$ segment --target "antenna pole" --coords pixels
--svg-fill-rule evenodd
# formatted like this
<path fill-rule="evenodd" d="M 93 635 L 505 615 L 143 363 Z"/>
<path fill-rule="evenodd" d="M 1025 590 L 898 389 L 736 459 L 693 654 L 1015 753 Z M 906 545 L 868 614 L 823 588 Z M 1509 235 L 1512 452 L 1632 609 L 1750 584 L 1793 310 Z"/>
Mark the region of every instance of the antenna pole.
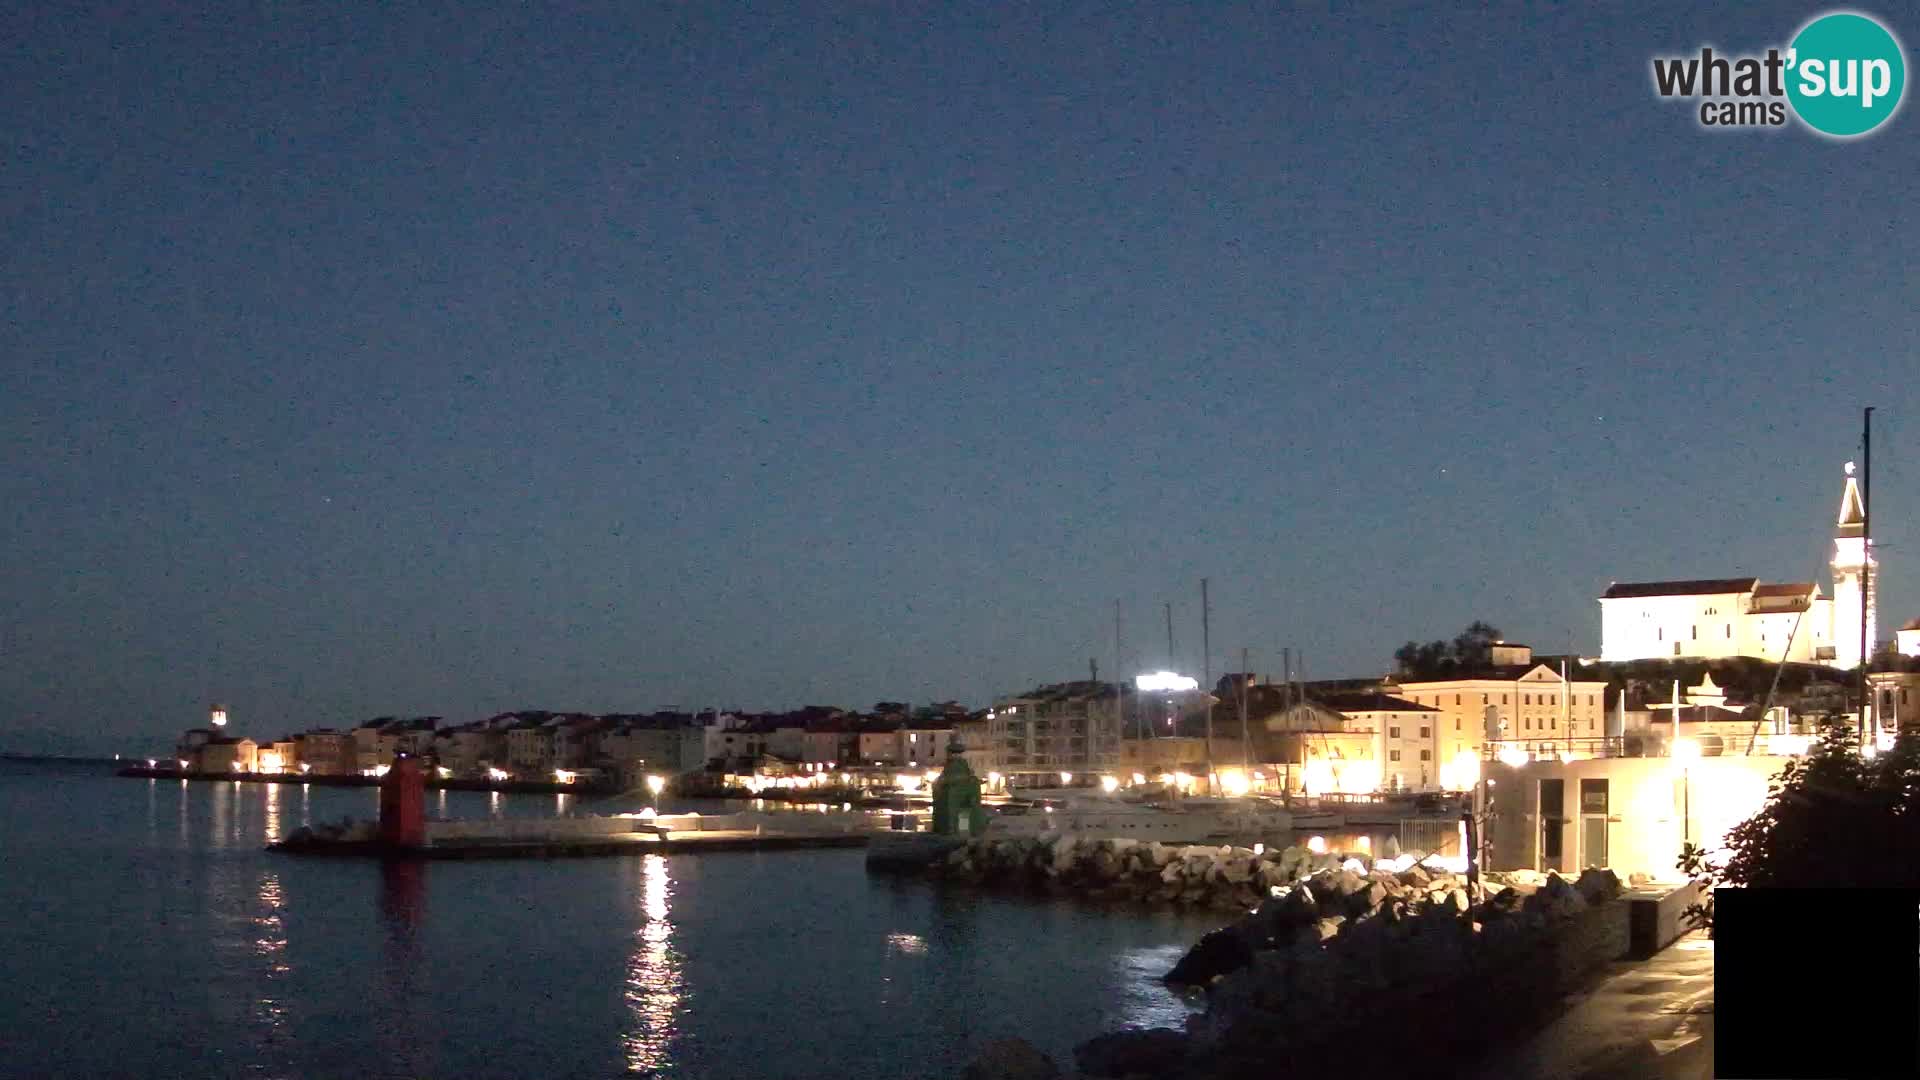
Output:
<path fill-rule="evenodd" d="M 1252 767 L 1253 763 L 1252 759 L 1248 712 L 1249 708 L 1250 660 L 1250 650 L 1243 646 L 1240 679 L 1240 721 L 1242 737 L 1243 766 L 1251 781 Z"/>
<path fill-rule="evenodd" d="M 1861 740 L 1863 749 L 1874 735 L 1874 726 L 1869 718 L 1870 708 L 1868 674 L 1871 659 L 1870 622 L 1873 606 L 1872 589 L 1871 520 L 1870 501 L 1871 479 L 1871 422 L 1873 407 L 1863 409 L 1863 463 L 1861 488 L 1863 555 L 1861 582 L 1860 671 L 1859 675 Z"/>
<path fill-rule="evenodd" d="M 1213 743 L 1213 707 L 1214 699 L 1210 668 L 1210 641 L 1208 587 L 1208 579 L 1201 578 L 1202 603 L 1203 655 L 1203 672 L 1202 691 L 1206 696 L 1205 742 L 1209 794 L 1218 794 L 1218 781 L 1214 762 Z"/>

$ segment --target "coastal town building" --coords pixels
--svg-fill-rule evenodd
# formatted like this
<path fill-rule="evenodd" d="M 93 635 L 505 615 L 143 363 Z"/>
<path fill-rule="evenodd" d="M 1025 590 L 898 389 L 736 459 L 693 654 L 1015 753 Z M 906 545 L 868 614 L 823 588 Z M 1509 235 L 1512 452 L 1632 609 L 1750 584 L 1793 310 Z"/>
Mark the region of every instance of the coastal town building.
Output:
<path fill-rule="evenodd" d="M 1883 671 L 1868 674 L 1869 698 L 1873 705 L 1872 714 L 1877 732 L 1883 737 L 1898 734 L 1920 734 L 1920 671 Z"/>
<path fill-rule="evenodd" d="M 1386 791 L 1436 791 L 1439 779 L 1438 732 L 1440 715 L 1438 708 L 1380 691 L 1363 691 L 1327 694 L 1312 700 L 1347 719 L 1345 729 L 1350 732 L 1372 732 L 1375 757 L 1381 771 L 1379 785 Z"/>
<path fill-rule="evenodd" d="M 1754 577 L 1615 583 L 1602 594 L 1602 659 L 1613 663 L 1643 659 L 1754 657 L 1772 661 L 1817 662 L 1853 669 L 1861 663 L 1862 625 L 1870 649 L 1874 641 L 1876 561 L 1865 537 L 1865 512 L 1851 462 L 1847 464 L 1831 562 L 1833 597 L 1825 598 L 1816 583 L 1767 584 Z"/>
<path fill-rule="evenodd" d="M 506 730 L 507 754 L 510 771 L 527 778 L 541 778 L 551 773 L 554 767 L 553 729 L 538 720 L 525 720 Z"/>
<path fill-rule="evenodd" d="M 1920 657 L 1920 618 L 1916 618 L 1903 625 L 1896 631 L 1895 642 L 1895 651 L 1903 656 Z"/>
<path fill-rule="evenodd" d="M 255 772 L 258 767 L 256 743 L 251 738 L 214 734 L 194 749 L 187 759 L 190 763 L 187 767 L 190 771 L 209 773 L 228 773 Z"/>
<path fill-rule="evenodd" d="M 705 765 L 705 731 L 693 723 L 693 717 L 678 714 L 662 714 L 653 716 L 607 716 L 599 738 L 597 763 L 616 772 L 623 778 L 656 774 L 672 777 L 699 770 Z"/>
<path fill-rule="evenodd" d="M 1488 741 L 1517 741 L 1529 748 L 1586 753 L 1605 734 L 1606 680 L 1565 677 L 1550 664 L 1533 662 L 1530 651 L 1520 645 L 1519 651 L 1496 654 L 1496 664 L 1489 670 L 1464 677 L 1434 680 L 1407 679 L 1388 684 L 1390 691 L 1415 704 L 1437 710 L 1434 758 L 1443 763 L 1456 762 L 1463 755 L 1478 757 L 1488 753 Z M 1518 663 L 1500 664 L 1502 659 L 1520 658 Z"/>
<path fill-rule="evenodd" d="M 437 731 L 433 744 L 433 752 L 440 766 L 448 768 L 455 777 L 483 777 L 491 769 L 504 766 L 507 759 L 506 735 L 488 720 Z"/>
<path fill-rule="evenodd" d="M 309 773 L 323 776 L 355 774 L 359 771 L 351 733 L 328 728 L 319 728 L 297 734 L 294 738 L 298 763 Z"/>
<path fill-rule="evenodd" d="M 1079 774 L 1114 773 L 1121 765 L 1121 740 L 1123 717 L 1132 690 L 1120 684 L 1083 680 L 1042 686 L 1023 694 L 1000 699 L 988 713 L 988 743 L 993 752 L 990 770 L 1031 783 L 1058 784 L 1058 773 Z"/>
<path fill-rule="evenodd" d="M 1701 755 L 1698 744 L 1684 740 L 1668 745 L 1660 756 L 1583 758 L 1565 761 L 1555 758 L 1515 763 L 1493 761 L 1486 763 L 1489 806 L 1486 865 L 1495 870 L 1529 869 L 1573 874 L 1588 866 L 1608 867 L 1623 877 L 1638 873 L 1662 880 L 1677 880 L 1680 851 L 1686 842 L 1714 849 L 1722 843 L 1729 828 L 1761 809 L 1770 784 L 1791 757 L 1774 753 Z"/>

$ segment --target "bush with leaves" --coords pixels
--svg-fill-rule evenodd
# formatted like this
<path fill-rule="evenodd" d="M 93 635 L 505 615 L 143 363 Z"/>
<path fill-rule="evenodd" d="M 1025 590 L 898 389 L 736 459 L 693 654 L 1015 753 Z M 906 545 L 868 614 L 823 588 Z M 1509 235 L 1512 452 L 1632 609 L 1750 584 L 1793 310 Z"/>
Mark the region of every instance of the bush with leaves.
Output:
<path fill-rule="evenodd" d="M 1902 736 L 1888 750 L 1863 758 L 1849 724 L 1829 723 L 1826 733 L 1805 758 L 1790 761 L 1771 784 L 1763 809 L 1729 830 L 1722 849 L 1710 852 L 1690 843 L 1683 848 L 1678 867 L 1702 888 L 1703 901 L 1687 909 L 1691 924 L 1711 930 L 1713 887 L 1920 888 L 1920 737 Z"/>

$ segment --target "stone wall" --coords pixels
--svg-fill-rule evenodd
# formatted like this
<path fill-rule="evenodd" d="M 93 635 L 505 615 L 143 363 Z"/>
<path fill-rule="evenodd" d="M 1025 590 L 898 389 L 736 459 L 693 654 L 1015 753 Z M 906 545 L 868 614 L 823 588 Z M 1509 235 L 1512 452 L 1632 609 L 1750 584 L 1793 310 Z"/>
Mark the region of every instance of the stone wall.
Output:
<path fill-rule="evenodd" d="M 1463 883 L 1414 868 L 1401 873 L 1322 871 L 1272 897 L 1253 913 L 1204 938 L 1170 975 L 1170 981 L 1204 988 L 1208 1006 L 1181 1031 L 1119 1033 L 1091 1041 L 1075 1052 L 1082 1076 L 1111 1077 L 1147 1072 L 1159 1076 L 1201 1077 L 1255 1075 L 1288 1070 L 1302 1062 L 1332 1060 L 1359 1074 L 1418 1063 L 1440 1068 L 1484 1052 L 1497 1037 L 1535 1023 L 1628 948 L 1628 919 L 1618 880 L 1607 871 L 1589 870 L 1575 884 L 1552 875 L 1493 875 L 1474 901 Z"/>
<path fill-rule="evenodd" d="M 1118 900 L 1246 912 L 1271 896 L 1273 889 L 1288 887 L 1316 872 L 1330 872 L 1350 863 L 1343 854 L 1313 854 L 1303 847 L 1262 850 L 1227 846 L 1173 845 L 1124 839 L 1083 840 L 1066 833 L 1026 838 L 976 838 L 927 866 L 929 874 L 942 880 L 1001 889 L 1039 889 L 1097 900 Z"/>

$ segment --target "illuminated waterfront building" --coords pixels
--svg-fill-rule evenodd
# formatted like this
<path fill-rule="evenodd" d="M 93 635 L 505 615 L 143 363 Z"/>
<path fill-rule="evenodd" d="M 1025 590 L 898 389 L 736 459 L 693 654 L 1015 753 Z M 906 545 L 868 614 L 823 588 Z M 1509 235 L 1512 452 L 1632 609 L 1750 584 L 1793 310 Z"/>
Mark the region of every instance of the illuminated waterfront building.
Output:
<path fill-rule="evenodd" d="M 1849 669 L 1860 664 L 1863 617 L 1869 649 L 1875 640 L 1877 564 L 1865 535 L 1865 512 L 1852 464 L 1848 462 L 1831 558 L 1833 597 L 1824 597 L 1816 583 L 1769 584 L 1747 577 L 1612 584 L 1600 598 L 1602 613 L 1602 660 L 1613 662 L 1647 659 L 1754 657 L 1773 661 L 1818 662 Z"/>

